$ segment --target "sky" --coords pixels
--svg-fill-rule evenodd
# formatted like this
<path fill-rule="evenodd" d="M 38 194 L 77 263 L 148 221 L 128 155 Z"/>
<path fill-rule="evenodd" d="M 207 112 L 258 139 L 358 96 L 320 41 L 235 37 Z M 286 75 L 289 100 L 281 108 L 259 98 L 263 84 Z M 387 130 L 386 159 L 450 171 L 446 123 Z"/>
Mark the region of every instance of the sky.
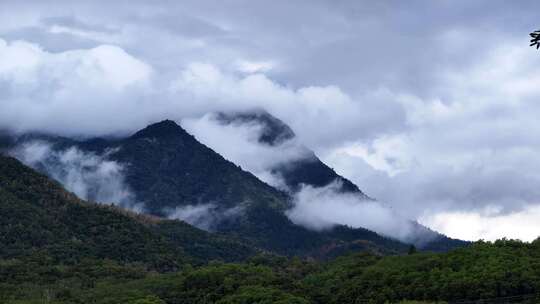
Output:
<path fill-rule="evenodd" d="M 271 1 L 18 1 L 0 0 L 0 128 L 17 132 L 42 131 L 71 136 L 95 136 L 128 134 L 150 123 L 169 118 L 179 122 L 202 119 L 210 112 L 263 108 L 290 125 L 299 140 L 339 173 L 355 182 L 365 193 L 383 202 L 398 212 L 450 236 L 470 240 L 509 237 L 530 241 L 540 235 L 540 126 L 537 118 L 540 114 L 540 52 L 530 47 L 528 33 L 540 27 L 537 1 L 512 2 L 492 0 L 382 1 Z"/>

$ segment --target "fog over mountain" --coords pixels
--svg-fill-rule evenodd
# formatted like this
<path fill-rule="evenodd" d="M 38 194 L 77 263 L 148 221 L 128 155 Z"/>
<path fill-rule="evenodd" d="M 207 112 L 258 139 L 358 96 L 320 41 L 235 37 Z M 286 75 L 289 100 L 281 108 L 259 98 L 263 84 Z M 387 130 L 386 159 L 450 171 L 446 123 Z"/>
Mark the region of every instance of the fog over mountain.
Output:
<path fill-rule="evenodd" d="M 279 187 L 280 178 L 267 170 L 283 162 L 305 157 L 297 145 L 281 146 L 279 152 L 252 139 L 260 126 L 217 126 L 210 121 L 210 113 L 264 109 L 290 126 L 301 142 L 338 173 L 358 185 L 369 196 L 386 203 L 393 210 L 451 236 L 468 239 L 511 237 L 531 240 L 540 235 L 540 222 L 537 218 L 540 201 L 540 168 L 538 131 L 540 55 L 528 46 L 528 33 L 538 25 L 536 1 L 521 1 L 519 8 L 506 1 L 407 1 L 343 1 L 338 4 L 322 1 L 273 1 L 271 6 L 258 2 L 225 1 L 218 4 L 208 1 L 168 2 L 167 8 L 143 1 L 93 2 L 57 1 L 63 4 L 51 6 L 43 1 L 5 1 L 0 2 L 0 128 L 19 133 L 38 131 L 66 136 L 85 137 L 126 135 L 165 118 L 175 120 L 225 157 L 238 157 L 238 163 L 263 180 Z M 102 173 L 117 175 L 123 164 L 108 163 L 107 169 L 96 164 L 102 156 L 95 154 L 90 173 L 68 177 L 77 192 L 88 193 L 76 183 Z M 77 165 L 80 154 L 75 150 L 66 155 L 53 155 L 58 161 Z M 103 199 L 128 200 L 109 192 Z M 195 212 L 178 214 L 195 217 Z M 335 214 L 347 214 L 341 208 Z M 348 208 L 346 202 L 336 205 Z"/>
<path fill-rule="evenodd" d="M 202 142 L 267 183 L 290 194 L 293 198 L 294 207 L 287 211 L 287 215 L 295 223 L 317 231 L 326 230 L 338 224 L 356 228 L 363 227 L 384 235 L 408 242 L 425 243 L 436 237 L 430 233 L 415 230 L 416 225 L 399 213 L 380 202 L 375 201 L 362 192 L 356 185 L 338 175 L 319 160 L 315 154 L 301 143 L 294 132 L 286 124 L 261 109 L 248 112 L 232 113 L 214 113 L 206 115 L 199 119 L 187 119 L 183 121 L 184 126 Z"/>
<path fill-rule="evenodd" d="M 48 141 L 25 141 L 8 152 L 27 165 L 45 172 L 64 186 L 69 191 L 74 193 L 82 199 L 104 203 L 115 204 L 139 212 L 144 208 L 141 202 L 137 203 L 130 189 L 125 183 L 124 172 L 125 168 L 123 164 L 108 159 L 107 155 L 115 151 L 108 151 L 102 155 L 82 151 L 73 146 L 63 150 L 54 150 Z"/>

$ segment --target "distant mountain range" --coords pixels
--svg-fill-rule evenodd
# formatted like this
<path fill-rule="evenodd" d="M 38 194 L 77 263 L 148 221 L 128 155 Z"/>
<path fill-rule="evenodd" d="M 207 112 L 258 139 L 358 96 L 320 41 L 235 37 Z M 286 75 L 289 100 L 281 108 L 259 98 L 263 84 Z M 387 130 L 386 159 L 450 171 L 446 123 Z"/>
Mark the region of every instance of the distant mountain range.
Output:
<path fill-rule="evenodd" d="M 49 153 L 57 153 L 55 157 L 41 155 L 30 164 L 34 169 L 59 180 L 57 170 L 63 170 L 61 161 L 68 156 L 59 153 L 75 148 L 84 155 L 97 156 L 111 164 L 119 164 L 125 186 L 132 194 L 131 203 L 141 205 L 139 211 L 158 218 L 182 219 L 195 224 L 204 222 L 204 228 L 212 233 L 197 229 L 177 220 L 158 220 L 156 225 L 138 224 L 143 216 L 123 215 L 122 219 L 135 226 L 145 233 L 158 235 L 157 239 L 164 239 L 163 248 L 182 249 L 186 259 L 204 260 L 214 258 L 226 260 L 237 260 L 255 252 L 266 251 L 287 255 L 296 255 L 326 258 L 352 251 L 367 250 L 384 254 L 406 252 L 410 245 L 362 228 L 354 228 L 338 225 L 331 229 L 316 231 L 294 224 L 286 215 L 286 211 L 293 206 L 290 192 L 277 189 L 265 183 L 199 142 L 173 121 L 166 120 L 151 125 L 125 138 L 96 138 L 83 140 L 40 134 L 26 134 L 15 137 L 5 134 L 0 137 L 0 147 L 5 151 L 12 151 L 28 143 L 39 142 L 47 145 Z M 355 193 L 366 199 L 372 200 L 354 184 L 334 171 L 318 159 L 314 153 L 306 149 L 309 157 L 273 168 L 273 172 L 281 174 L 290 190 L 294 191 L 302 185 L 321 187 L 340 180 L 341 191 Z M 246 113 L 219 114 L 215 117 L 221 124 L 240 123 L 257 123 L 265 128 L 258 139 L 261 144 L 278 145 L 295 137 L 294 132 L 280 120 L 263 111 Z M 420 232 L 429 235 L 431 241 L 421 245 L 424 250 L 443 251 L 466 245 L 466 242 L 448 238 L 415 223 Z M 121 213 L 98 205 L 92 205 L 76 212 L 100 212 L 119 217 Z M 88 198 L 93 201 L 100 190 L 93 184 L 87 188 Z M 20 182 L 30 187 L 23 192 L 34 192 L 31 182 Z M 72 201 L 80 201 L 71 195 L 62 194 Z M 45 216 L 40 221 L 53 221 L 53 217 Z M 2 161 L 14 165 L 14 161 L 3 157 Z M 17 164 L 19 171 L 31 172 Z M 79 170 L 89 170 L 83 162 Z M 57 185 L 52 183 L 58 193 L 63 193 Z M 69 172 L 62 172 L 63 176 L 68 180 Z M 39 193 L 34 193 L 34 199 L 39 199 Z M 30 199 L 28 206 L 36 203 Z M 41 210 L 46 214 L 53 211 Z M 140 236 L 126 237 L 136 239 Z"/>

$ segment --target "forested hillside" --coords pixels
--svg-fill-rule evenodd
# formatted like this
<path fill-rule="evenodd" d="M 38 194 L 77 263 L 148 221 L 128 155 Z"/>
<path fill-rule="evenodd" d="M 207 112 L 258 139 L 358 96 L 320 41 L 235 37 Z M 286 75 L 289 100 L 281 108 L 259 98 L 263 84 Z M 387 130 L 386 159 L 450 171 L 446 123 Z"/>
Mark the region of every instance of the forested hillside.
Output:
<path fill-rule="evenodd" d="M 442 253 L 417 253 L 411 248 L 408 254 L 386 255 L 376 246 L 367 251 L 344 256 L 326 262 L 318 260 L 284 257 L 263 252 L 250 245 L 248 241 L 202 231 L 180 222 L 139 215 L 115 207 L 99 205 L 83 201 L 62 189 L 59 184 L 23 165 L 13 158 L 0 157 L 0 242 L 0 303 L 355 303 L 366 301 L 372 303 L 398 302 L 404 300 L 448 301 L 530 296 L 540 291 L 540 243 L 536 241 L 529 244 L 517 241 L 503 240 L 494 243 L 478 242 L 469 247 Z M 353 250 L 370 248 L 368 239 Z M 344 230 L 339 232 L 342 238 L 349 233 Z"/>
<path fill-rule="evenodd" d="M 154 216 L 169 217 L 178 209 L 205 206 L 211 206 L 213 212 L 208 217 L 207 230 L 225 234 L 230 238 L 244 242 L 254 247 L 285 255 L 297 255 L 324 258 L 358 250 L 373 250 L 388 254 L 407 251 L 408 244 L 380 235 L 367 229 L 341 226 L 321 232 L 312 230 L 293 223 L 284 212 L 293 205 L 289 195 L 270 186 L 202 144 L 173 121 L 167 120 L 151 125 L 125 138 L 90 139 L 79 141 L 63 137 L 35 134 L 27 134 L 11 140 L 7 140 L 7 151 L 25 143 L 37 141 L 50 143 L 53 151 L 65 151 L 73 146 L 81 151 L 93 155 L 107 155 L 107 159 L 124 165 L 125 181 L 134 195 L 134 200 L 144 204 L 144 212 Z M 59 168 L 61 164 L 43 164 L 50 160 L 46 158 L 33 165 L 39 171 L 51 175 L 47 168 Z"/>
<path fill-rule="evenodd" d="M 60 185 L 24 166 L 14 159 L 0 156 L 0 213 L 2 220 L 0 227 L 0 257 L 10 259 L 42 254 L 51 258 L 53 262 L 70 264 L 79 262 L 86 258 L 98 258 L 114 260 L 125 263 L 142 262 L 156 269 L 175 270 L 187 262 L 187 257 L 181 249 L 177 249 L 137 219 L 123 214 L 111 207 L 87 203 L 64 191 Z M 149 226 L 153 220 L 148 218 Z"/>
<path fill-rule="evenodd" d="M 166 221 L 155 217 L 137 214 L 112 206 L 86 202 L 67 192 L 57 183 L 23 165 L 18 161 L 12 158 L 0 156 L 0 215 L 2 219 L 0 227 L 0 258 L 6 259 L 28 257 L 38 254 L 46 256 L 56 263 L 69 264 L 77 263 L 87 258 L 116 260 L 121 263 L 142 263 L 147 267 L 158 270 L 177 270 L 187 263 L 196 264 L 203 263 L 211 259 L 220 259 L 228 261 L 241 260 L 255 253 L 257 249 L 223 236 L 211 234 L 179 221 Z"/>

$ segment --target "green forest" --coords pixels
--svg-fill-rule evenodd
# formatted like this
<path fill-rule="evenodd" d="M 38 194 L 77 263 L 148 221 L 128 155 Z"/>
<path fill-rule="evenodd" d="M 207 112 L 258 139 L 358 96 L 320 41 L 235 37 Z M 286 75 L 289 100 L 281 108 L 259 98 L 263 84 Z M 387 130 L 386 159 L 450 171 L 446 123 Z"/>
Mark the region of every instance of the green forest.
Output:
<path fill-rule="evenodd" d="M 197 267 L 186 265 L 178 271 L 155 271 L 143 263 L 124 263 L 109 259 L 85 259 L 73 264 L 55 264 L 52 258 L 38 251 L 26 257 L 18 259 L 5 259 L 0 261 L 0 298 L 3 303 L 147 303 L 372 303 L 397 303 L 407 300 L 434 302 L 448 302 L 464 300 L 489 299 L 533 294 L 540 291 L 540 241 L 529 243 L 511 240 L 500 240 L 495 242 L 478 242 L 467 248 L 463 248 L 447 253 L 414 253 L 398 256 L 381 256 L 368 253 L 358 253 L 326 262 L 284 257 L 266 254 L 258 254 L 241 263 L 226 263 L 214 260 Z"/>
<path fill-rule="evenodd" d="M 204 232 L 183 222 L 136 214 L 116 207 L 86 202 L 67 192 L 58 183 L 10 158 L 0 156 L 0 262 L 0 303 L 12 304 L 33 303 L 165 303 L 169 304 L 194 303 L 397 303 L 407 301 L 448 302 L 532 295 L 540 291 L 540 240 L 529 243 L 514 240 L 482 241 L 444 253 L 420 251 L 411 246 L 408 251 L 379 251 L 377 247 L 363 246 L 337 257 L 316 258 L 308 256 L 280 255 L 251 245 L 249 241 L 228 235 Z"/>

